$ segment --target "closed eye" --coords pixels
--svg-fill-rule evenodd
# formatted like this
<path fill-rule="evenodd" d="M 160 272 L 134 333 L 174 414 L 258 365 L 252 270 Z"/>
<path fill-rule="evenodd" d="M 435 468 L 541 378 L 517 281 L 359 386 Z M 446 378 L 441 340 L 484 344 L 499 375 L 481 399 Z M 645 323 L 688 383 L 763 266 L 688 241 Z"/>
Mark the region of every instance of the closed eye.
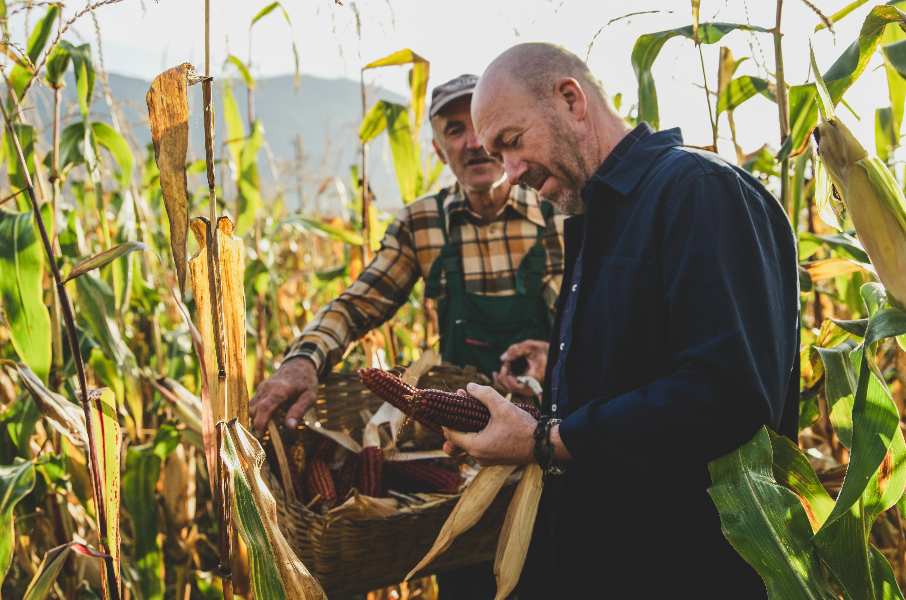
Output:
<path fill-rule="evenodd" d="M 509 149 L 513 149 L 517 148 L 520 140 L 522 136 L 521 134 L 514 136 L 507 141 L 503 141 L 501 145 L 505 148 Z"/>

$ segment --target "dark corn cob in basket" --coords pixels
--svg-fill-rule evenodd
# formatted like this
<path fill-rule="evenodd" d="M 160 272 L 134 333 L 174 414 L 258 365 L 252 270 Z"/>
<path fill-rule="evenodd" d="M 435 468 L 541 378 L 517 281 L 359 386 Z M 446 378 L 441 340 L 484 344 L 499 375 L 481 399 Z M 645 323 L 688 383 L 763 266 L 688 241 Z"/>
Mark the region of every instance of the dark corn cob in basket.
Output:
<path fill-rule="evenodd" d="M 392 373 L 378 369 L 359 369 L 359 375 L 364 384 L 373 392 L 417 421 L 436 431 L 443 427 L 465 432 L 476 432 L 482 430 L 490 421 L 490 413 L 486 406 L 473 397 L 432 389 L 418 389 L 407 384 Z M 513 402 L 517 406 L 537 418 L 541 415 L 532 403 Z"/>
<path fill-rule="evenodd" d="M 361 493 L 368 496 L 377 497 L 381 495 L 383 483 L 383 476 L 382 478 L 384 460 L 383 451 L 374 445 L 363 449 L 359 455 L 359 469 L 358 488 Z"/>
<path fill-rule="evenodd" d="M 384 466 L 385 477 L 388 487 L 406 492 L 435 492 L 451 494 L 457 493 L 462 483 L 462 477 L 458 471 L 441 465 L 433 461 L 417 460 L 410 461 L 388 461 Z"/>
<path fill-rule="evenodd" d="M 335 485 L 328 465 L 322 460 L 315 457 L 308 461 L 304 475 L 304 485 L 306 496 L 306 501 L 310 502 L 318 498 L 316 503 L 329 508 L 336 502 L 337 496 Z"/>

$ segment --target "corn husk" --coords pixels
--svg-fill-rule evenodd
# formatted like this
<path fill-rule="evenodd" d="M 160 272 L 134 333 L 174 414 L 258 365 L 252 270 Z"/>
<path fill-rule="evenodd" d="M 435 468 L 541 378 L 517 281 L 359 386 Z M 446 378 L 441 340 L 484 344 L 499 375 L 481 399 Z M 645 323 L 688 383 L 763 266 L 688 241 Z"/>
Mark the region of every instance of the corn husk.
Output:
<path fill-rule="evenodd" d="M 842 197 L 857 234 L 871 260 L 879 279 L 886 289 L 890 300 L 901 307 L 906 306 L 906 199 L 886 165 L 876 157 L 871 157 L 846 126 L 837 117 L 831 117 L 817 126 L 819 141 L 818 153 L 827 169 L 836 190 Z"/>
<path fill-rule="evenodd" d="M 407 575 L 405 579 L 409 580 L 418 572 L 428 565 L 438 556 L 449 548 L 455 539 L 477 524 L 515 469 L 516 465 L 501 465 L 482 468 L 465 490 L 443 526 L 432 547 L 422 559 Z"/>
<path fill-rule="evenodd" d="M 500 533 L 494 565 L 494 572 L 497 584 L 496 600 L 505 600 L 515 588 L 520 578 L 529 547 L 540 502 L 543 484 L 542 470 L 538 464 L 529 464 L 525 468 L 512 498 Z"/>

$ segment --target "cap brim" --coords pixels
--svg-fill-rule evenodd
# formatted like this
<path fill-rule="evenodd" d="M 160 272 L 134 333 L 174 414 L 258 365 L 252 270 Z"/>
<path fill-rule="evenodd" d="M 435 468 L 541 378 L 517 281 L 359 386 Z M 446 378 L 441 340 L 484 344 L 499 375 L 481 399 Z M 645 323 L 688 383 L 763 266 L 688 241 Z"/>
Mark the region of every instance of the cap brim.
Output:
<path fill-rule="evenodd" d="M 474 87 L 469 88 L 458 91 L 446 97 L 440 101 L 431 105 L 429 113 L 429 118 L 432 118 L 437 115 L 440 111 L 454 100 L 455 100 L 468 95 L 472 95 L 474 91 Z"/>

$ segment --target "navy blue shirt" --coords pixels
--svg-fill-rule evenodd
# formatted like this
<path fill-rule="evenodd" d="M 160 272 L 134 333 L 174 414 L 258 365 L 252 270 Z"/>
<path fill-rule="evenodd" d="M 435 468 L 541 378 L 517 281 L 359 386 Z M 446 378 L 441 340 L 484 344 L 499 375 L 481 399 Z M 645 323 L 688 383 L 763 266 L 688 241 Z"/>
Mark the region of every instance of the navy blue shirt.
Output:
<path fill-rule="evenodd" d="M 573 458 L 564 475 L 547 480 L 522 589 L 528 599 L 544 592 L 562 594 L 564 589 L 547 588 L 537 572 L 553 573 L 559 585 L 567 581 L 574 594 L 599 589 L 640 597 L 761 598 L 766 595 L 759 579 L 722 537 L 717 513 L 706 492 L 710 481 L 706 463 L 745 443 L 763 424 L 795 436 L 798 394 L 798 283 L 795 242 L 788 219 L 776 199 L 751 175 L 713 154 L 684 146 L 678 129 L 654 133 L 643 123 L 621 141 L 582 190 L 585 212 L 568 220 L 565 227 L 565 271 L 548 362 L 545 408 L 563 418 L 559 434 Z"/>

